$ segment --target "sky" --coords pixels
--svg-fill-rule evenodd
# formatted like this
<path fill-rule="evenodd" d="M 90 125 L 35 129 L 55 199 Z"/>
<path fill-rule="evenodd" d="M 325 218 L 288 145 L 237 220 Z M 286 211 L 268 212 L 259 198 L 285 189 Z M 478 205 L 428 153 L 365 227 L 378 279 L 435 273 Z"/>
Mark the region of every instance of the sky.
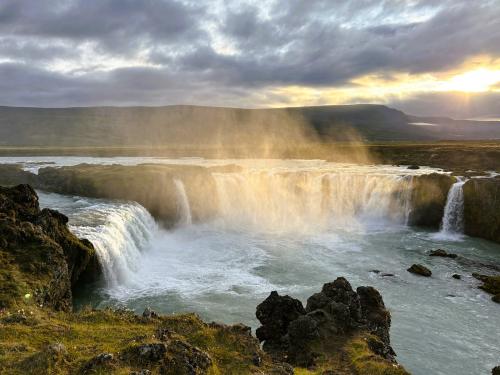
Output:
<path fill-rule="evenodd" d="M 362 103 L 381 103 L 418 115 L 438 115 L 466 118 L 500 118 L 500 0 L 302 0 L 210 0 L 0 0 L 0 105 L 54 107 L 110 105 L 156 105 L 189 104 L 253 108 Z"/>

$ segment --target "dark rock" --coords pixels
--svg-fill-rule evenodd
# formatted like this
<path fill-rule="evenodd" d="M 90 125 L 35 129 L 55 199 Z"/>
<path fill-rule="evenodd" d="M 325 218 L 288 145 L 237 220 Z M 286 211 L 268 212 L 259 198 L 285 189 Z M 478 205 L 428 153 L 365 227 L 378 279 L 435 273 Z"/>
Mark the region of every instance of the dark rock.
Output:
<path fill-rule="evenodd" d="M 212 360 L 208 354 L 184 341 L 180 340 L 172 340 L 168 346 L 168 354 L 165 360 L 164 364 L 161 368 L 162 374 L 173 375 L 202 375 L 207 373 L 212 364 Z"/>
<path fill-rule="evenodd" d="M 379 274 L 381 271 L 379 270 L 374 269 L 374 270 L 369 271 L 373 273 Z"/>
<path fill-rule="evenodd" d="M 259 353 L 257 352 L 255 352 L 252 357 L 252 362 L 254 366 L 260 367 L 262 363 L 262 359 Z"/>
<path fill-rule="evenodd" d="M 414 264 L 409 268 L 407 270 L 408 272 L 423 276 L 428 277 L 432 276 L 432 272 L 426 267 L 420 264 Z"/>
<path fill-rule="evenodd" d="M 411 208 L 407 222 L 411 225 L 423 226 L 435 228 L 439 228 L 443 215 L 449 189 L 456 180 L 455 178 L 444 174 L 434 173 L 428 175 L 414 176 L 413 179 L 411 201 Z"/>
<path fill-rule="evenodd" d="M 460 280 L 461 279 L 461 275 L 457 274 L 453 274 L 452 276 L 455 280 L 456 279 Z"/>
<path fill-rule="evenodd" d="M 19 185 L 11 188 L 0 187 L 0 236 L 1 240 L 0 258 L 12 260 L 4 267 L 17 267 L 20 272 L 7 269 L 0 276 L 0 307 L 8 307 L 15 301 L 20 301 L 27 292 L 37 304 L 60 310 L 70 310 L 72 306 L 72 290 L 82 278 L 89 266 L 98 262 L 95 250 L 89 241 L 81 240 L 72 234 L 67 227 L 67 217 L 56 211 L 45 209 L 40 211 L 39 207 L 38 198 L 34 190 L 29 185 Z M 4 279 L 6 273 L 10 277 Z M 18 285 L 26 285 L 22 289 Z"/>
<path fill-rule="evenodd" d="M 421 168 L 417 165 L 411 165 L 406 168 L 412 170 L 417 170 Z"/>
<path fill-rule="evenodd" d="M 86 374 L 93 373 L 97 372 L 99 368 L 103 368 L 110 367 L 115 362 L 113 354 L 109 353 L 101 353 L 87 362 L 82 368 L 81 373 Z"/>
<path fill-rule="evenodd" d="M 23 170 L 21 165 L 17 164 L 0 164 L 0 185 L 9 186 L 13 186 L 21 184 L 27 184 L 34 185 L 36 182 L 37 176 L 29 172 Z"/>
<path fill-rule="evenodd" d="M 149 307 L 146 307 L 142 315 L 144 318 L 149 319 L 157 318 L 159 317 L 158 314 Z"/>
<path fill-rule="evenodd" d="M 286 321 L 286 324 L 277 325 L 280 329 L 269 329 L 264 326 L 257 329 L 259 339 L 264 342 L 263 348 L 274 357 L 302 367 L 312 367 L 319 354 L 313 349 L 319 346 L 314 343 L 323 342 L 334 342 L 342 340 L 360 330 L 375 335 L 381 344 L 377 349 L 381 356 L 392 361 L 395 354 L 390 346 L 389 330 L 391 322 L 390 314 L 385 308 L 383 300 L 377 290 L 372 287 L 359 287 L 355 292 L 345 278 L 339 277 L 333 282 L 324 284 L 321 292 L 313 295 L 308 299 L 304 315 L 300 302 L 290 297 L 280 297 L 276 294 L 272 295 L 273 309 L 266 309 L 266 324 Z M 284 311 L 291 307 L 294 313 L 283 319 Z M 259 334 L 260 330 L 265 330 L 265 335 Z M 270 315 L 274 312 L 278 315 L 274 318 Z M 272 345 L 266 345 L 270 341 Z"/>
<path fill-rule="evenodd" d="M 492 276 L 485 275 L 474 273 L 471 275 L 484 283 L 478 287 L 490 294 L 493 294 L 492 301 L 499 303 L 500 299 L 500 275 Z"/>
<path fill-rule="evenodd" d="M 314 364 L 315 354 L 310 350 L 310 345 L 313 340 L 319 337 L 318 324 L 314 318 L 308 315 L 298 317 L 296 320 L 291 322 L 288 328 L 289 348 L 288 352 L 290 359 L 295 364 L 302 367 L 309 367 Z"/>
<path fill-rule="evenodd" d="M 281 339 L 287 332 L 290 322 L 305 314 L 306 312 L 301 302 L 298 300 L 288 296 L 281 296 L 274 290 L 262 303 L 257 306 L 256 315 L 257 319 L 261 322 L 262 326 L 257 329 L 256 332 L 257 337 L 261 342 L 264 341 L 266 346 L 273 345 L 281 346 Z"/>
<path fill-rule="evenodd" d="M 429 256 L 441 257 L 456 258 L 457 258 L 457 254 L 449 253 L 448 254 L 445 250 L 439 249 L 435 250 L 432 250 L 429 254 Z"/>
<path fill-rule="evenodd" d="M 382 273 L 381 276 L 384 277 L 394 277 L 395 275 L 396 274 L 388 273 Z"/>
<path fill-rule="evenodd" d="M 484 178 L 480 179 L 471 179 L 463 185 L 464 199 L 464 220 L 465 226 L 464 230 L 467 235 L 483 238 L 500 243 L 500 198 L 500 178 Z"/>
<path fill-rule="evenodd" d="M 500 375 L 500 366 L 497 366 L 493 368 L 492 371 L 492 375 Z"/>
<path fill-rule="evenodd" d="M 371 333 L 375 334 L 377 336 L 382 340 L 384 344 L 389 345 L 390 343 L 389 331 L 391 323 L 391 317 L 389 312 L 385 307 L 382 297 L 378 291 L 374 288 L 369 286 L 365 287 L 357 287 L 357 294 L 359 295 L 362 317 Z"/>

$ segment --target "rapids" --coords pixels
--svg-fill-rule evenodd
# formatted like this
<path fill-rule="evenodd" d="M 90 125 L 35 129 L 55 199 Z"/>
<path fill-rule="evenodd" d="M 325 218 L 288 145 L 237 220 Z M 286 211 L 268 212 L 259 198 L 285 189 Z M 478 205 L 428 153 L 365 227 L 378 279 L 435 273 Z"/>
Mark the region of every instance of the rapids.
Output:
<path fill-rule="evenodd" d="M 304 299 L 338 276 L 345 276 L 354 285 L 372 285 L 380 290 L 393 318 L 391 337 L 399 361 L 414 374 L 454 374 L 463 375 L 486 373 L 497 364 L 499 356 L 500 318 L 498 307 L 489 296 L 477 288 L 478 282 L 471 276 L 472 272 L 490 273 L 500 262 L 500 245 L 463 235 L 448 237 L 406 225 L 410 207 L 412 176 L 429 173 L 431 169 L 409 170 L 403 167 L 338 165 L 310 160 L 306 161 L 239 162 L 245 167 L 241 172 L 229 173 L 213 172 L 216 188 L 217 213 L 211 220 L 197 222 L 191 219 L 190 198 L 181 178 L 175 181 L 179 224 L 169 231 L 156 224 L 146 210 L 136 203 L 65 196 L 40 192 L 41 205 L 59 210 L 68 215 L 72 229 L 77 235 L 89 238 L 96 246 L 105 270 L 105 285 L 79 298 L 78 305 L 124 306 L 140 312 L 147 306 L 164 313 L 195 311 L 207 320 L 244 323 L 256 328 L 255 307 L 273 290 Z M 448 195 L 447 209 L 451 230 L 460 232 L 460 188 Z M 413 263 L 422 263 L 432 269 L 433 277 L 425 279 L 409 273 L 405 270 Z M 217 165 L 224 162 L 199 159 L 166 160 L 157 158 L 154 162 L 196 165 Z M 460 255 L 456 260 L 428 257 L 428 251 L 439 247 Z M 25 167 L 35 171 L 41 164 L 26 163 Z M 123 163 L 138 164 L 150 161 L 129 159 Z M 57 165 L 65 165 L 63 158 L 53 158 Z M 102 159 L 93 162 L 108 163 L 121 161 Z M 463 275 L 461 281 L 450 276 L 456 273 Z M 446 216 L 443 220 L 443 231 L 448 229 Z M 65 164 L 81 162 L 81 157 Z"/>

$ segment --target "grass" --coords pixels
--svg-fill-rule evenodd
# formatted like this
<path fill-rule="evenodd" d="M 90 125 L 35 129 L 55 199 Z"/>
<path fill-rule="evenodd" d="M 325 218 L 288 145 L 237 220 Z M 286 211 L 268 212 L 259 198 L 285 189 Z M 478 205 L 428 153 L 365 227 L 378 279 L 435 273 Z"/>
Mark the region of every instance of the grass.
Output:
<path fill-rule="evenodd" d="M 116 358 L 127 349 L 137 344 L 158 342 L 156 335 L 158 328 L 169 329 L 173 338 L 186 341 L 208 353 L 214 362 L 209 374 L 245 374 L 257 369 L 252 363 L 253 356 L 258 347 L 254 339 L 223 326 L 211 326 L 204 323 L 194 314 L 164 316 L 148 320 L 127 311 L 101 310 L 85 309 L 77 313 L 56 312 L 34 308 L 28 308 L 21 310 L 5 310 L 0 313 L 0 374 L 42 374 L 46 373 L 63 374 L 78 373 L 90 359 L 102 353 L 113 353 Z M 141 370 L 123 361 L 118 361 L 110 373 L 127 374 L 134 370 Z M 64 353 L 55 355 L 49 349 L 50 345 L 61 344 L 65 347 Z M 265 357 L 261 370 L 270 367 L 269 359 Z M 154 366 L 149 368 L 155 370 Z"/>

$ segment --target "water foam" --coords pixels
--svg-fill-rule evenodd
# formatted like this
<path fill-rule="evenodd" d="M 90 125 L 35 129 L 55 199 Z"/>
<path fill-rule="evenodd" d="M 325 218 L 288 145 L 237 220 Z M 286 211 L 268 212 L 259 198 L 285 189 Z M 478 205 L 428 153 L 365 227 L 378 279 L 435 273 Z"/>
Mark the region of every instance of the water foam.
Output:
<path fill-rule="evenodd" d="M 148 247 L 151 239 L 157 229 L 156 223 L 146 209 L 136 203 L 98 203 L 79 210 L 78 214 L 81 215 L 80 223 L 74 222 L 70 225 L 70 229 L 79 237 L 88 239 L 94 244 L 101 264 L 103 266 L 104 276 L 108 286 L 114 286 L 128 282 L 133 279 L 132 275 L 136 272 L 141 260 L 141 252 Z M 82 222 L 82 218 L 86 218 L 85 222 Z"/>
<path fill-rule="evenodd" d="M 464 231 L 464 202 L 463 185 L 465 184 L 466 180 L 459 178 L 459 180 L 452 185 L 448 193 L 441 225 L 441 230 L 439 235 L 443 237 L 448 237 L 451 239 L 461 237 Z"/>

